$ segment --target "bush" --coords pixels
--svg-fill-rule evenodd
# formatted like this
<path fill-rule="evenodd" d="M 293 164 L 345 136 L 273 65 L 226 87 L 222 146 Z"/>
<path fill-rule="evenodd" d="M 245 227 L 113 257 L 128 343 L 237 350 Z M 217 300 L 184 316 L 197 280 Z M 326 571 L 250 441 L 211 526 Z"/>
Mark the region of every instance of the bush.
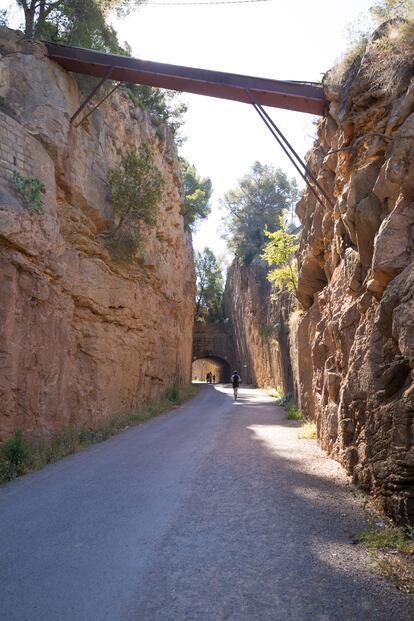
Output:
<path fill-rule="evenodd" d="M 171 130 L 177 144 L 181 145 L 185 139 L 181 136 L 179 131 L 184 123 L 184 115 L 187 110 L 187 105 L 183 102 L 179 100 L 180 94 L 176 92 L 165 90 L 144 85 L 126 84 L 121 87 L 129 96 L 133 103 L 149 113 L 150 118 L 152 125 L 156 128 L 160 128 L 166 124 Z M 161 133 L 157 133 L 161 139 Z"/>
<path fill-rule="evenodd" d="M 180 393 L 178 387 L 174 386 L 167 390 L 165 394 L 165 398 L 175 404 L 179 404 L 180 402 Z"/>
<path fill-rule="evenodd" d="M 286 413 L 286 418 L 289 420 L 302 420 L 303 416 L 302 412 L 298 409 L 293 400 L 286 401 L 285 408 L 287 415 Z"/>
<path fill-rule="evenodd" d="M 35 178 L 25 177 L 18 171 L 13 171 L 12 176 L 13 184 L 23 200 L 25 206 L 40 212 L 42 205 L 42 194 L 46 194 L 45 186 L 39 179 Z"/>
<path fill-rule="evenodd" d="M 3 446 L 1 450 L 0 471 L 0 482 L 11 480 L 23 472 L 31 454 L 31 450 L 29 445 L 23 438 L 22 430 L 16 430 L 14 434 Z"/>
<path fill-rule="evenodd" d="M 161 198 L 164 182 L 160 171 L 155 165 L 151 151 L 146 144 L 142 144 L 138 152 L 128 151 L 117 168 L 108 170 L 107 183 L 110 200 L 119 219 L 118 223 L 108 237 L 107 242 L 108 249 L 113 252 L 115 258 L 120 256 L 126 259 L 132 259 L 139 245 L 142 224 L 152 226 L 156 224 L 158 203 Z"/>
<path fill-rule="evenodd" d="M 139 410 L 121 413 L 108 420 L 103 426 L 96 430 L 74 427 L 65 427 L 53 436 L 52 440 L 36 450 L 32 450 L 28 444 L 24 441 L 21 430 L 17 430 L 12 438 L 7 441 L 0 450 L 0 484 L 9 481 L 26 472 L 37 470 L 66 456 L 76 452 L 92 444 L 101 442 L 130 426 L 137 425 L 148 420 L 153 417 L 169 411 L 172 405 L 177 405 L 197 394 L 197 388 L 192 385 L 179 387 L 174 386 L 167 390 L 163 398 L 151 401 Z"/>
<path fill-rule="evenodd" d="M 278 327 L 277 325 L 267 324 L 260 324 L 259 329 L 259 335 L 263 338 L 265 338 L 271 340 L 277 340 L 278 336 Z"/>

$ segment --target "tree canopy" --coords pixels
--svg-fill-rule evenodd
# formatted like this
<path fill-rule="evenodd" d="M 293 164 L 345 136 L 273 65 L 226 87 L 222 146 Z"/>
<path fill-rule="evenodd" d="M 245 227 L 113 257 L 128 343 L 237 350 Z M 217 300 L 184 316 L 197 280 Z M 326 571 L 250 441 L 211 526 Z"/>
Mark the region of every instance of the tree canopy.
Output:
<path fill-rule="evenodd" d="M 18 6 L 22 8 L 24 14 L 25 24 L 24 30 L 27 37 L 48 39 L 64 41 L 71 44 L 118 53 L 122 53 L 123 49 L 119 44 L 115 30 L 109 25 L 107 19 L 109 15 L 114 12 L 125 15 L 145 0 L 15 0 Z"/>
<path fill-rule="evenodd" d="M 410 19 L 414 19 L 414 0 L 377 0 L 369 10 L 370 13 L 375 22 L 380 23 L 395 18 Z"/>
<path fill-rule="evenodd" d="M 222 266 L 210 248 L 206 248 L 201 252 L 196 252 L 195 259 L 196 283 L 196 302 L 195 317 L 196 321 L 205 322 L 210 322 L 219 320 L 222 316 L 222 302 L 224 286 L 223 281 Z"/>
<path fill-rule="evenodd" d="M 287 176 L 281 169 L 268 165 L 264 165 L 256 161 L 246 175 L 240 179 L 236 188 L 226 193 L 222 202 L 228 213 L 225 222 L 225 235 L 230 249 L 242 264 L 249 264 L 252 260 L 260 255 L 267 240 L 265 230 L 272 232 L 278 228 L 278 216 L 284 211 L 289 210 L 298 198 L 298 187 L 295 179 L 289 180 Z"/>
<path fill-rule="evenodd" d="M 183 158 L 180 158 L 183 185 L 184 199 L 184 216 L 186 224 L 191 228 L 195 228 L 199 221 L 206 218 L 210 213 L 211 209 L 209 201 L 212 193 L 212 186 L 211 179 L 207 177 L 203 178 L 198 174 L 194 166 Z"/>

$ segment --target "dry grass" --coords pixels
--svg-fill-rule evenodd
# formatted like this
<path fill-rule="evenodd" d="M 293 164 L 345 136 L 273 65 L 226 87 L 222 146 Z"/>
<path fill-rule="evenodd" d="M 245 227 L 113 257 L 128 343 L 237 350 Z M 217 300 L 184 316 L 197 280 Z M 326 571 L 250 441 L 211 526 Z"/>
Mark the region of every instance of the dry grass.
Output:
<path fill-rule="evenodd" d="M 298 432 L 298 438 L 303 439 L 316 439 L 317 435 L 316 422 L 310 419 L 305 419 L 301 427 Z"/>
<path fill-rule="evenodd" d="M 393 521 L 383 515 L 375 504 L 373 500 L 368 500 L 366 507 L 368 514 L 368 527 L 355 535 L 355 540 L 371 550 L 375 569 L 379 573 L 392 581 L 399 590 L 408 593 L 414 593 L 414 527 L 408 526 L 404 527 L 396 525 Z"/>
<path fill-rule="evenodd" d="M 358 57 L 362 57 L 365 52 L 367 45 L 367 36 L 361 36 L 358 40 L 354 42 L 350 48 L 346 51 L 338 61 L 327 73 L 323 81 L 326 86 L 338 86 L 343 83 L 348 72 Z"/>
<path fill-rule="evenodd" d="M 390 26 L 386 34 L 371 43 L 368 50 L 366 67 L 365 70 L 374 85 L 380 88 L 390 97 L 395 97 L 401 87 L 406 88 L 411 77 L 414 66 L 414 21 L 396 23 Z"/>
<path fill-rule="evenodd" d="M 397 91 L 402 87 L 407 86 L 414 66 L 414 21 L 402 21 L 389 24 L 383 34 L 374 40 L 369 40 L 369 36 L 365 33 L 360 33 L 354 40 L 351 46 L 337 63 L 329 70 L 324 79 L 324 83 L 328 86 L 340 86 L 344 84 L 348 73 L 354 63 L 358 58 L 362 58 L 361 70 L 369 80 L 374 89 L 379 89 L 391 98 L 395 96 Z"/>
<path fill-rule="evenodd" d="M 24 440 L 21 431 L 17 430 L 14 436 L 0 448 L 0 484 L 4 483 L 29 472 L 37 470 L 68 455 L 79 451 L 86 447 L 103 441 L 131 426 L 135 426 L 170 410 L 196 395 L 199 389 L 194 385 L 169 388 L 161 399 L 151 401 L 140 409 L 135 411 L 125 412 L 113 417 L 100 427 L 92 430 L 78 427 L 66 427 L 54 435 L 51 440 L 33 450 Z"/>

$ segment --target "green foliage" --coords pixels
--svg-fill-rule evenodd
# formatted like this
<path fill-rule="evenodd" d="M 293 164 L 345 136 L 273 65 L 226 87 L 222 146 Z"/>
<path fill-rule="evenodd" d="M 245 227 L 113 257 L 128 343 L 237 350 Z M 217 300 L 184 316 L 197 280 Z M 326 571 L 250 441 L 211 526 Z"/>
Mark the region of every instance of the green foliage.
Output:
<path fill-rule="evenodd" d="M 7 482 L 28 471 L 37 470 L 66 456 L 93 444 L 101 442 L 130 426 L 140 424 L 153 417 L 171 410 L 172 405 L 177 405 L 197 394 L 197 388 L 192 385 L 175 387 L 169 389 L 163 398 L 151 401 L 138 410 L 126 412 L 113 417 L 105 424 L 96 430 L 89 430 L 84 428 L 66 427 L 54 435 L 51 440 L 35 450 L 31 448 L 23 439 L 21 430 L 17 430 L 12 438 L 7 441 L 0 450 L 0 484 Z"/>
<path fill-rule="evenodd" d="M 30 455 L 30 446 L 24 441 L 22 432 L 19 428 L 14 434 L 2 447 L 2 453 L 12 466 L 19 470 Z"/>
<path fill-rule="evenodd" d="M 190 228 L 194 228 L 200 220 L 204 219 L 210 214 L 211 208 L 209 203 L 212 192 L 212 184 L 210 178 L 203 178 L 199 176 L 194 166 L 189 164 L 184 158 L 180 158 L 180 162 L 183 182 L 184 202 L 184 216 L 185 222 Z"/>
<path fill-rule="evenodd" d="M 279 229 L 273 232 L 266 230 L 264 232 L 266 236 L 270 241 L 265 244 L 262 258 L 271 266 L 276 266 L 269 273 L 267 277 L 270 282 L 273 282 L 277 289 L 284 291 L 296 292 L 298 284 L 298 271 L 296 253 L 299 249 L 298 234 L 290 234 L 287 227 L 286 220 L 283 213 L 279 217 Z"/>
<path fill-rule="evenodd" d="M 289 180 L 284 172 L 269 165 L 264 165 L 256 161 L 246 175 L 239 180 L 237 188 L 226 193 L 222 203 L 229 213 L 225 223 L 226 229 L 225 235 L 230 249 L 242 264 L 249 264 L 261 253 L 266 241 L 265 228 L 273 233 L 278 227 L 278 217 L 284 210 L 289 210 L 298 198 L 298 189 L 295 179 Z"/>
<path fill-rule="evenodd" d="M 25 441 L 21 430 L 16 430 L 14 434 L 1 448 L 0 461 L 0 482 L 5 482 L 14 478 L 23 472 L 30 456 L 31 452 L 30 447 Z"/>
<path fill-rule="evenodd" d="M 368 10 L 376 23 L 380 24 L 391 19 L 397 19 L 395 18 L 411 20 L 414 19 L 414 0 L 379 0 Z"/>
<path fill-rule="evenodd" d="M 42 202 L 41 195 L 46 193 L 45 186 L 39 179 L 35 178 L 25 177 L 18 171 L 13 171 L 12 175 L 12 179 L 15 187 L 21 196 L 26 207 L 33 209 L 37 211 L 41 211 Z"/>
<path fill-rule="evenodd" d="M 115 228 L 111 233 L 107 241 L 108 250 L 121 248 L 130 260 L 134 256 L 139 244 L 142 225 L 155 226 L 157 217 L 157 207 L 162 194 L 164 182 L 160 171 L 155 165 L 151 151 L 147 145 L 141 144 L 138 153 L 129 150 L 123 158 L 120 165 L 116 168 L 109 170 L 107 178 L 107 184 L 110 201 L 119 220 Z"/>
<path fill-rule="evenodd" d="M 26 36 L 122 55 L 131 56 L 131 49 L 127 42 L 120 43 L 116 32 L 110 23 L 111 15 L 125 16 L 132 10 L 145 2 L 145 0 L 35 0 L 15 0 L 24 12 Z M 179 133 L 187 107 L 185 103 L 178 101 L 179 93 L 135 84 L 126 84 L 121 87 L 127 92 L 135 104 L 148 111 L 153 125 L 161 131 L 162 124 L 167 124 L 172 131 L 177 143 L 181 144 L 184 139 Z M 76 79 L 82 92 L 90 92 L 99 80 L 91 76 L 76 75 Z M 109 81 L 101 90 L 109 89 L 111 85 Z M 0 11 L 0 21 L 6 17 Z"/>
<path fill-rule="evenodd" d="M 195 259 L 196 283 L 196 302 L 195 317 L 196 321 L 207 322 L 212 322 L 222 319 L 222 302 L 224 286 L 223 281 L 222 267 L 212 251 L 207 247 L 201 252 L 196 252 Z"/>
<path fill-rule="evenodd" d="M 173 386 L 167 390 L 165 394 L 165 398 L 171 402 L 175 404 L 179 404 L 180 402 L 180 394 L 179 389 L 177 386 Z"/>
<path fill-rule="evenodd" d="M 174 91 L 164 90 L 143 85 L 128 84 L 123 86 L 123 90 L 128 94 L 133 102 L 142 109 L 148 111 L 152 124 L 160 130 L 165 123 L 170 128 L 177 143 L 181 145 L 184 140 L 179 131 L 184 122 L 184 115 L 187 110 L 187 105 L 183 102 L 179 100 L 180 94 Z"/>
<path fill-rule="evenodd" d="M 17 5 L 23 9 L 25 24 L 25 35 L 32 38 L 49 40 L 121 54 L 128 50 L 121 47 L 118 41 L 116 32 L 108 22 L 109 15 L 115 12 L 125 14 L 140 4 L 142 0 L 16 0 Z"/>
<path fill-rule="evenodd" d="M 272 324 L 260 324 L 258 332 L 259 332 L 259 334 L 262 338 L 271 339 L 277 339 L 278 335 L 278 331 L 277 326 L 276 326 Z"/>
<path fill-rule="evenodd" d="M 408 71 L 407 80 L 411 78 L 412 72 L 414 37 L 414 0 L 377 0 L 369 10 L 369 15 L 362 16 L 355 22 L 348 26 L 348 48 L 336 64 L 325 76 L 323 82 L 328 85 L 340 85 L 344 82 L 349 70 L 368 49 L 370 53 L 368 65 L 365 69 L 371 82 L 389 91 L 391 96 L 395 96 L 393 83 L 401 81 L 400 71 Z M 367 47 L 374 29 L 385 22 L 390 22 L 368 47 Z"/>
<path fill-rule="evenodd" d="M 371 518 L 366 529 L 357 533 L 354 539 L 355 543 L 361 543 L 370 549 L 378 572 L 392 581 L 401 592 L 414 593 L 414 567 L 413 563 L 414 551 L 414 527 L 409 525 L 404 526 L 397 526 L 389 519 L 375 511 Z"/>
<path fill-rule="evenodd" d="M 302 420 L 303 416 L 302 412 L 298 409 L 293 400 L 294 399 L 291 399 L 285 403 L 286 417 L 289 420 Z"/>
<path fill-rule="evenodd" d="M 411 548 L 414 544 L 412 540 L 413 536 L 412 531 L 408 531 L 404 528 L 395 526 L 392 522 L 384 522 L 380 521 L 381 526 L 379 528 L 375 523 L 371 522 L 368 526 L 366 530 L 359 532 L 356 537 L 358 541 L 363 542 L 368 548 L 385 548 L 387 547 L 394 548 L 401 552 L 406 551 L 408 545 Z"/>

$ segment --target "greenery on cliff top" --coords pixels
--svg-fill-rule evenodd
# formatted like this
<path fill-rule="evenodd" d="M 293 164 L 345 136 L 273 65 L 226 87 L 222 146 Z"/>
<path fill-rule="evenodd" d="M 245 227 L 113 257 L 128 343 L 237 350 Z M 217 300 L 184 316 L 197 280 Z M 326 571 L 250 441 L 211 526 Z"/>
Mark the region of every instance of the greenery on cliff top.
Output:
<path fill-rule="evenodd" d="M 411 72 L 414 62 L 414 0 L 377 0 L 370 9 L 368 14 L 361 16 L 358 21 L 348 26 L 348 35 L 349 43 L 348 48 L 333 68 L 328 71 L 324 78 L 324 84 L 329 85 L 340 85 L 345 82 L 351 68 L 357 66 L 364 54 L 369 51 L 369 60 L 366 69 L 369 73 L 370 81 L 392 94 L 395 86 L 406 73 L 411 79 Z"/>
<path fill-rule="evenodd" d="M 21 8 L 24 21 L 22 27 L 26 37 L 92 49 L 127 56 L 131 56 L 131 48 L 127 42 L 120 44 L 117 33 L 110 23 L 110 15 L 126 16 L 146 0 L 13 0 Z M 178 132 L 183 123 L 183 116 L 187 108 L 185 104 L 179 101 L 179 93 L 133 84 L 121 87 L 130 95 L 133 102 L 149 112 L 152 123 L 157 127 L 164 123 L 168 125 L 179 142 L 183 140 Z M 95 78 L 88 76 L 77 76 L 80 88 L 89 92 L 97 82 Z M 7 12 L 3 10 L 0 14 L 0 25 L 7 25 Z"/>

